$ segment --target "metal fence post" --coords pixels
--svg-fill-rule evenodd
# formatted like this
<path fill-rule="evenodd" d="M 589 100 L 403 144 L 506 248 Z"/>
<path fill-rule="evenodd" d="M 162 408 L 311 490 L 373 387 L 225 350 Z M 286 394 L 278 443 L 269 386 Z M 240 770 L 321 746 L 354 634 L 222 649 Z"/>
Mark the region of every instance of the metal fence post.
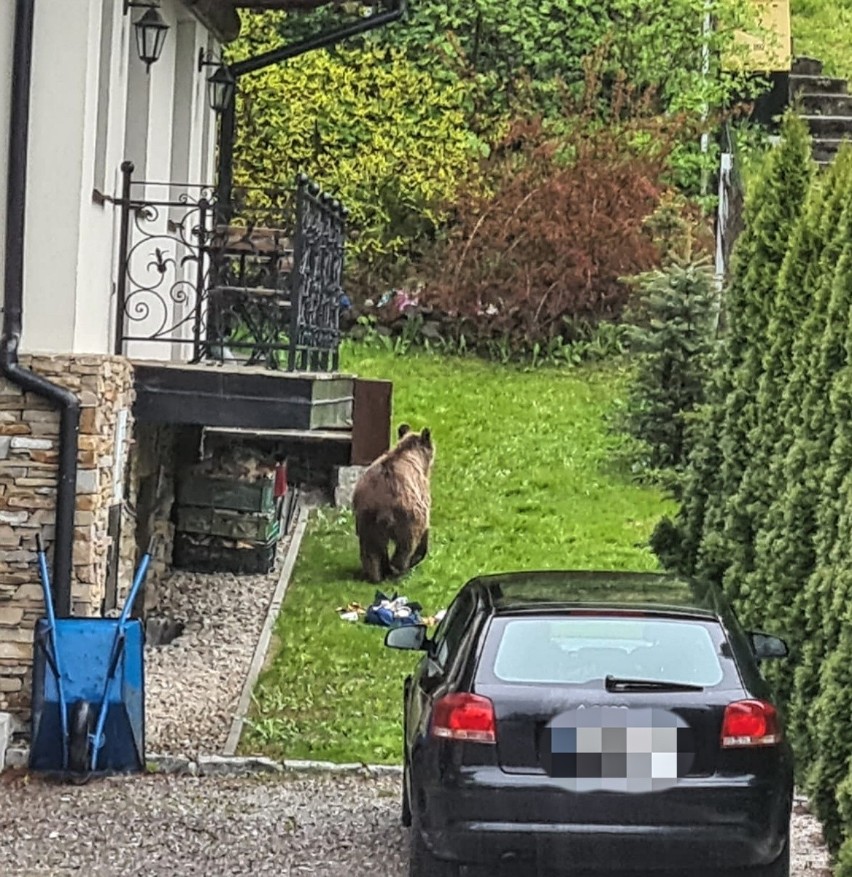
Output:
<path fill-rule="evenodd" d="M 134 164 L 128 160 L 121 164 L 122 182 L 120 205 L 121 211 L 118 268 L 118 276 L 116 288 L 115 331 L 114 351 L 115 355 L 122 355 L 124 338 L 125 306 L 127 282 L 127 268 L 130 203 L 131 180 L 134 169 Z"/>
<path fill-rule="evenodd" d="M 202 292 L 204 288 L 205 268 L 205 260 L 207 256 L 207 222 L 209 202 L 203 197 L 199 202 L 199 223 L 197 228 L 198 242 L 198 260 L 197 265 L 193 333 L 193 362 L 198 362 L 201 357 L 201 338 L 202 310 L 204 302 Z"/>
<path fill-rule="evenodd" d="M 306 216 L 306 189 L 308 185 L 308 179 L 303 173 L 297 177 L 296 201 L 296 212 L 293 247 L 293 266 L 290 279 L 291 291 L 290 333 L 288 355 L 288 371 L 295 371 L 297 366 L 298 347 L 300 342 L 303 262 L 305 255 L 304 227 Z"/>

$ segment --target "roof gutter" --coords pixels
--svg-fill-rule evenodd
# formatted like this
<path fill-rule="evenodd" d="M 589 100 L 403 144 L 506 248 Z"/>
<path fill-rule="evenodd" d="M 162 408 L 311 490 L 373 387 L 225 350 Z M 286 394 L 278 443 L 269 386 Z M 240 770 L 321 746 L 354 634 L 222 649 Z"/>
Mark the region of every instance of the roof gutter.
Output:
<path fill-rule="evenodd" d="M 57 480 L 53 588 L 57 616 L 71 615 L 71 574 L 73 566 L 73 548 L 80 407 L 77 397 L 68 390 L 21 366 L 18 359 L 22 328 L 25 217 L 33 34 L 35 0 L 16 0 L 13 55 L 6 214 L 3 333 L 0 342 L 0 373 L 23 390 L 44 398 L 60 411 L 59 459 Z"/>
<path fill-rule="evenodd" d="M 285 44 L 280 47 L 229 65 L 228 69 L 237 83 L 241 77 L 318 49 L 329 48 L 345 40 L 390 24 L 404 17 L 407 12 L 407 0 L 392 0 L 391 8 L 383 12 L 374 13 L 346 26 L 310 37 L 294 43 Z M 217 188 L 217 199 L 223 219 L 229 218 L 233 183 L 233 154 L 236 123 L 236 93 L 221 118 L 219 136 L 219 178 Z"/>

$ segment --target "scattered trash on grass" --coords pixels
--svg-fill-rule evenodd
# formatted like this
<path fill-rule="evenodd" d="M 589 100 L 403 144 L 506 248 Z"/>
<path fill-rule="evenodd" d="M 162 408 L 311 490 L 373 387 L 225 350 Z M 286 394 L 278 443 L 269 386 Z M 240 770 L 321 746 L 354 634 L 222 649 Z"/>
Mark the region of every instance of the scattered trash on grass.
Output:
<path fill-rule="evenodd" d="M 390 597 L 377 590 L 372 604 L 365 609 L 360 603 L 352 601 L 336 610 L 341 620 L 353 623 L 361 621 L 371 625 L 388 628 L 411 625 L 425 625 L 429 627 L 437 625 L 444 617 L 446 610 L 441 610 L 433 616 L 422 616 L 422 604 L 415 602 L 410 602 L 407 597 L 395 593 Z"/>

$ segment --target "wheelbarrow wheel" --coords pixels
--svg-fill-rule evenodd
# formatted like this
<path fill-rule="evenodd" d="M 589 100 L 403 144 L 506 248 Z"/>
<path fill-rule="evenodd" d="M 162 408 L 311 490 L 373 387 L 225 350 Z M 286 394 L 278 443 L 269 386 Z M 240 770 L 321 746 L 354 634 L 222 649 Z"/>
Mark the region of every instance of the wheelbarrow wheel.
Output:
<path fill-rule="evenodd" d="M 85 699 L 72 704 L 69 725 L 69 768 L 71 772 L 82 774 L 89 772 L 89 736 L 92 730 L 94 715 L 90 704 Z"/>

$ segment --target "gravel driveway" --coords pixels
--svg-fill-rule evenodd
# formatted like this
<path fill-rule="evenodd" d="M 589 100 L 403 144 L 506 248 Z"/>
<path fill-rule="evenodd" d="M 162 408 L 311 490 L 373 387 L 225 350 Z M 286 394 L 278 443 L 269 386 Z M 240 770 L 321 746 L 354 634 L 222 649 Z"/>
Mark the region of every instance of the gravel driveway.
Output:
<path fill-rule="evenodd" d="M 142 874 L 152 877 L 225 877 L 229 875 L 343 877 L 405 877 L 406 839 L 398 820 L 399 777 L 376 778 L 290 775 L 236 778 L 152 776 L 106 780 L 83 786 L 60 786 L 10 773 L 0 778 L 0 874 L 6 877 L 29 877 L 83 873 L 92 877 L 123 877 Z M 817 823 L 798 806 L 794 821 L 794 877 L 822 877 L 829 874 Z"/>
<path fill-rule="evenodd" d="M 184 632 L 167 645 L 147 645 L 145 651 L 146 697 L 146 751 L 159 754 L 188 755 L 221 753 L 226 742 L 270 602 L 273 596 L 293 534 L 293 529 L 279 542 L 274 570 L 265 575 L 202 574 L 175 570 L 165 583 L 168 609 L 185 624 Z"/>
<path fill-rule="evenodd" d="M 187 624 L 184 633 L 168 645 L 145 647 L 146 693 L 146 750 L 153 753 L 187 755 L 220 753 L 225 743 L 249 669 L 267 609 L 278 579 L 278 570 L 266 576 L 238 576 L 227 574 L 198 574 L 176 571 L 168 579 L 170 610 Z M 287 545 L 281 545 L 279 559 L 284 553 Z"/>

